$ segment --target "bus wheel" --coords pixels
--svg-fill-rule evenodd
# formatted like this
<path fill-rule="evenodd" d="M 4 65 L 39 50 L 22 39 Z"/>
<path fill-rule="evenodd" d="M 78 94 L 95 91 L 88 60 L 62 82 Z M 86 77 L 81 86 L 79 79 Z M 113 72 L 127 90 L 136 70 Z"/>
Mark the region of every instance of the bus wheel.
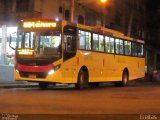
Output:
<path fill-rule="evenodd" d="M 127 70 L 124 70 L 122 76 L 122 81 L 120 81 L 114 82 L 116 87 L 123 87 L 127 86 L 129 79 L 129 75 Z"/>
<path fill-rule="evenodd" d="M 47 88 L 48 84 L 49 83 L 43 82 L 39 82 L 39 85 L 40 89 L 45 90 Z"/>
<path fill-rule="evenodd" d="M 128 71 L 125 70 L 122 75 L 122 84 L 121 82 L 122 86 L 123 87 L 127 86 L 129 80 L 129 76 Z"/>
<path fill-rule="evenodd" d="M 81 89 L 85 88 L 88 82 L 88 76 L 86 71 L 80 70 L 78 75 L 78 79 L 76 85 L 75 83 L 75 88 L 80 89 Z"/>

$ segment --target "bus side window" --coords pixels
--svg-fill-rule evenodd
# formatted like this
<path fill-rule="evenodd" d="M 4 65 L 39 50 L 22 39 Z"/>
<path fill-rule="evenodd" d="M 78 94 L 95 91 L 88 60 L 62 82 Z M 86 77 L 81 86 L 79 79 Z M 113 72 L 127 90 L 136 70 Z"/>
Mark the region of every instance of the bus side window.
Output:
<path fill-rule="evenodd" d="M 65 44 L 64 52 L 64 60 L 66 60 L 72 58 L 74 55 L 75 57 L 76 51 L 76 37 L 74 36 L 68 35 L 64 35 L 64 46 Z"/>
<path fill-rule="evenodd" d="M 98 51 L 99 49 L 99 45 L 98 34 L 95 34 L 94 32 L 93 37 L 93 49 L 94 51 Z"/>
<path fill-rule="evenodd" d="M 99 51 L 104 52 L 104 36 L 103 35 L 99 35 Z"/>
<path fill-rule="evenodd" d="M 119 39 L 115 39 L 115 44 L 116 50 L 116 54 L 120 54 L 120 40 Z"/>
<path fill-rule="evenodd" d="M 138 54 L 138 48 L 137 43 L 132 42 L 132 56 L 137 56 Z"/>
<path fill-rule="evenodd" d="M 110 47 L 111 53 L 115 53 L 115 47 L 114 49 L 115 44 L 114 46 L 115 42 L 114 44 L 115 41 L 114 38 L 110 37 Z"/>
<path fill-rule="evenodd" d="M 78 39 L 79 37 L 79 48 L 81 49 L 85 49 L 86 47 L 85 35 L 85 31 L 79 30 Z"/>
<path fill-rule="evenodd" d="M 64 42 L 65 46 L 64 50 L 65 52 L 69 52 L 74 51 L 73 39 L 72 36 L 66 35 L 64 37 Z"/>
<path fill-rule="evenodd" d="M 143 57 L 143 53 L 144 55 L 143 50 L 143 45 L 142 44 L 138 44 L 138 57 Z"/>
<path fill-rule="evenodd" d="M 72 51 L 72 38 L 71 37 L 67 37 L 67 41 L 66 45 L 67 43 L 66 50 L 67 51 Z"/>
<path fill-rule="evenodd" d="M 108 36 L 105 36 L 105 52 L 110 53 L 110 41 Z"/>
<path fill-rule="evenodd" d="M 86 32 L 86 37 L 85 35 L 86 43 L 86 50 L 91 50 L 91 33 L 90 32 Z"/>
<path fill-rule="evenodd" d="M 78 31 L 79 35 L 78 33 L 79 43 L 79 48 L 83 50 L 91 50 L 91 32 L 88 32 L 80 30 Z"/>
<path fill-rule="evenodd" d="M 129 41 L 124 41 L 124 47 L 125 51 L 124 49 L 125 55 L 131 55 L 131 42 Z"/>
<path fill-rule="evenodd" d="M 124 50 L 123 40 L 120 40 L 120 45 L 119 43 L 120 49 L 120 54 L 123 54 Z"/>

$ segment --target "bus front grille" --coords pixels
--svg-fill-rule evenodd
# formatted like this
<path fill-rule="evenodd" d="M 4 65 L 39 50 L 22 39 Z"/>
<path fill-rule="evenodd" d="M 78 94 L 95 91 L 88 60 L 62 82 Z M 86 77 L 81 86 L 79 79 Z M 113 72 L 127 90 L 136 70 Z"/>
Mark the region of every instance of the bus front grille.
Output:
<path fill-rule="evenodd" d="M 46 78 L 47 74 L 48 73 L 40 72 L 23 72 L 21 71 L 19 72 L 21 77 L 30 78 Z"/>

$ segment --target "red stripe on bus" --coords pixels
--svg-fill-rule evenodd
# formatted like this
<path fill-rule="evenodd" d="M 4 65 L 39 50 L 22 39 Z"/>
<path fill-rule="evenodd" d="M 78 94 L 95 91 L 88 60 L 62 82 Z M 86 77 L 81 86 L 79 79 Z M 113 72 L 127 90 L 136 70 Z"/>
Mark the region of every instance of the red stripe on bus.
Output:
<path fill-rule="evenodd" d="M 54 67 L 52 66 L 54 65 L 49 64 L 51 65 L 41 66 L 30 66 L 19 64 L 17 63 L 15 67 L 16 67 L 16 69 L 20 70 L 18 71 L 29 72 L 47 72 Z"/>

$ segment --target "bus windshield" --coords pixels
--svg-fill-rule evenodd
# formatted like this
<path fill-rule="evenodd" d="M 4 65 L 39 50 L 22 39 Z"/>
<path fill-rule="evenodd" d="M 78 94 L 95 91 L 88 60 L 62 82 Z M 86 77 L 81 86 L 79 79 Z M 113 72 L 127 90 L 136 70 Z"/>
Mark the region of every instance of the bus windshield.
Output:
<path fill-rule="evenodd" d="M 20 49 L 30 49 L 34 51 L 34 54 L 31 56 L 29 57 L 40 58 L 50 58 L 57 57 L 59 58 L 61 54 L 61 32 L 59 31 L 48 30 L 44 31 L 19 31 L 18 33 L 18 37 L 17 48 Z"/>

